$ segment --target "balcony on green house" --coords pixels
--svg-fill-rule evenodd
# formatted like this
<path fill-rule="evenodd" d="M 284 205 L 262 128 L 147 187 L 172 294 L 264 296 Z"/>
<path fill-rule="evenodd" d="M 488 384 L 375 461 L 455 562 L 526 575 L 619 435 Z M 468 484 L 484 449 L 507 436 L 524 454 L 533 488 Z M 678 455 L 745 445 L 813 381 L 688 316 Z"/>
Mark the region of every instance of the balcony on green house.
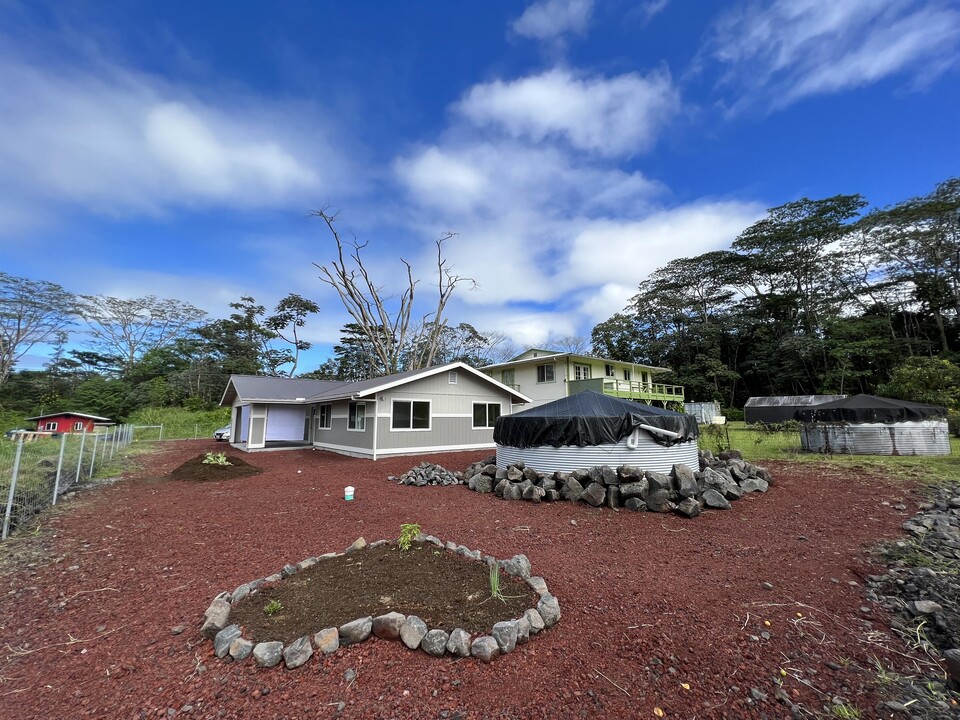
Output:
<path fill-rule="evenodd" d="M 659 402 L 665 405 L 669 402 L 678 403 L 682 406 L 684 399 L 684 388 L 681 386 L 635 381 L 622 380 L 609 378 L 595 378 L 583 380 L 572 380 L 568 383 L 570 395 L 587 390 L 591 390 L 615 397 L 648 403 L 653 402 Z"/>

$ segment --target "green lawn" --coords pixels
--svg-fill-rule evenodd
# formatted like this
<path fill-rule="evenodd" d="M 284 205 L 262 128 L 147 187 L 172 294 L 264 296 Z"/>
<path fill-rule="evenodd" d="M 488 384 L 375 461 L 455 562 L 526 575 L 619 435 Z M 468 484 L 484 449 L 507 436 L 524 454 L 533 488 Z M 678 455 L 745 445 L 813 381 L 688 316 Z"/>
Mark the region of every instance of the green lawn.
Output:
<path fill-rule="evenodd" d="M 755 462 L 770 460 L 800 462 L 817 462 L 866 470 L 899 478 L 915 480 L 932 484 L 954 483 L 960 485 L 960 438 L 950 438 L 952 455 L 937 457 L 902 456 L 898 457 L 849 455 L 832 455 L 801 452 L 799 433 L 794 431 L 782 432 L 770 432 L 758 430 L 741 422 L 729 422 L 719 439 L 710 429 L 704 428 L 699 447 L 717 452 L 726 441 L 728 433 L 730 446 L 741 451 L 745 459 Z"/>

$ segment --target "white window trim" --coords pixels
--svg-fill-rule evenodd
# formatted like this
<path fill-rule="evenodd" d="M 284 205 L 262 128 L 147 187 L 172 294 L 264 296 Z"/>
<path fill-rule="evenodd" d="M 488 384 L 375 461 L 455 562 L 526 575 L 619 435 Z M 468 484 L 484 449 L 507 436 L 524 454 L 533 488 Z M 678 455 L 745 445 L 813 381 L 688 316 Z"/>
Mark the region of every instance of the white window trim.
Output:
<path fill-rule="evenodd" d="M 58 421 L 46 421 L 44 427 L 44 431 L 56 431 L 58 428 Z"/>
<path fill-rule="evenodd" d="M 485 406 L 485 414 L 488 425 L 477 426 L 473 424 L 474 422 L 475 414 L 471 412 L 471 424 L 473 430 L 487 430 L 491 429 L 495 426 L 489 423 L 489 406 L 495 405 L 499 408 L 501 417 L 503 414 L 503 407 L 501 402 L 472 402 L 472 409 L 479 405 Z"/>
<path fill-rule="evenodd" d="M 366 432 L 366 407 L 367 403 L 360 401 L 351 401 L 348 403 L 347 422 L 347 432 L 353 432 L 362 433 Z M 349 411 L 350 405 L 362 406 L 364 408 L 363 427 L 357 428 L 350 428 L 350 422 Z"/>
<path fill-rule="evenodd" d="M 592 379 L 592 369 L 589 364 L 574 363 L 573 368 L 575 380 L 587 380 Z M 578 377 L 579 374 L 582 377 Z"/>
<path fill-rule="evenodd" d="M 390 422 L 389 426 L 390 432 L 427 432 L 432 430 L 432 422 L 433 418 L 432 407 L 432 400 L 419 398 L 404 398 L 399 397 L 390 399 Z M 398 402 L 404 402 L 411 403 L 410 413 L 411 421 L 411 426 L 413 422 L 413 410 L 412 403 L 416 402 L 428 404 L 429 411 L 428 416 L 428 427 L 424 428 L 393 428 L 393 404 Z"/>
<path fill-rule="evenodd" d="M 556 382 L 556 363 L 544 363 L 536 366 L 537 384 L 547 384 Z M 539 369 L 541 367 L 553 367 L 553 379 L 548 380 L 544 379 L 542 382 L 539 378 L 540 376 Z M 544 375 L 546 378 L 546 370 Z"/>
<path fill-rule="evenodd" d="M 84 423 L 81 421 L 76 421 L 73 426 L 73 430 L 76 431 L 80 431 L 84 430 Z"/>
<path fill-rule="evenodd" d="M 317 430 L 331 430 L 333 417 L 332 408 L 333 408 L 332 404 L 321 404 L 318 406 L 317 417 Z M 321 409 L 325 407 L 330 408 L 327 417 L 328 425 L 321 425 L 323 413 Z"/>
<path fill-rule="evenodd" d="M 610 363 L 605 363 L 604 376 L 610 378 L 616 378 L 616 368 L 614 364 Z"/>
<path fill-rule="evenodd" d="M 456 370 L 449 370 L 448 373 L 448 384 L 456 385 L 458 382 L 458 376 Z"/>

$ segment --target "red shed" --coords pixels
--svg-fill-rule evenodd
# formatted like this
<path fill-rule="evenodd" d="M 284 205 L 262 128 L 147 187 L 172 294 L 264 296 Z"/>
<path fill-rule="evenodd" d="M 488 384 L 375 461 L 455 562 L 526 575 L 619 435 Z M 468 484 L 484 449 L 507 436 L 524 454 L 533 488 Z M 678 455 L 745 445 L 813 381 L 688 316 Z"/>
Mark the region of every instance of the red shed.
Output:
<path fill-rule="evenodd" d="M 25 419 L 29 421 L 37 421 L 37 432 L 55 432 L 59 433 L 76 432 L 93 432 L 95 424 L 111 422 L 107 418 L 81 413 L 63 411 Z"/>

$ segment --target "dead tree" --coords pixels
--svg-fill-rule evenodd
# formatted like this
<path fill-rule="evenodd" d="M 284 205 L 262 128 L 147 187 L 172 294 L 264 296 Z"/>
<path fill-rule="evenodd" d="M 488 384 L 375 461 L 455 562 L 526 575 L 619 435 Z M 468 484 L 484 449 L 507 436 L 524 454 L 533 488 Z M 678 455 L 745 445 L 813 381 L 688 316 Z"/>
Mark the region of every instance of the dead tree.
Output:
<path fill-rule="evenodd" d="M 335 227 L 337 213 L 331 214 L 324 209 L 311 213 L 324 221 L 336 243 L 337 257 L 327 265 L 314 264 L 322 273 L 319 279 L 335 289 L 344 307 L 363 332 L 386 374 L 427 367 L 432 364 L 446 324 L 443 314 L 447 303 L 458 285 L 464 282 L 475 284 L 471 279 L 453 273 L 443 255 L 443 244 L 457 234 L 444 232 L 436 242 L 437 255 L 438 292 L 436 309 L 422 316 L 415 325 L 412 318 L 416 290 L 419 280 L 414 278 L 412 264 L 401 257 L 406 273 L 406 285 L 394 309 L 390 308 L 392 297 L 383 295 L 383 286 L 377 285 L 370 276 L 360 254 L 368 243 L 355 240 L 345 241 Z"/>

